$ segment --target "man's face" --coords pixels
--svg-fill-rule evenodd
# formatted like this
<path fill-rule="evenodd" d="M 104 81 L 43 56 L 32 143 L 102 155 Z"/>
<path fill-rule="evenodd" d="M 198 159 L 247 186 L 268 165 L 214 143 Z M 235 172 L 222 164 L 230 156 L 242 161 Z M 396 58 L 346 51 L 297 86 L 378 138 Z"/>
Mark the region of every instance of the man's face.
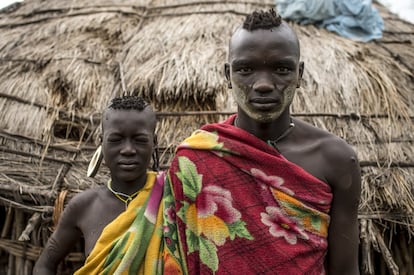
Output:
<path fill-rule="evenodd" d="M 149 106 L 142 111 L 132 110 L 116 110 L 110 109 L 105 112 L 103 119 L 103 153 L 106 164 L 111 172 L 112 181 L 125 182 L 133 182 L 140 178 L 145 176 L 151 157 L 154 144 L 154 137 L 155 115 Z"/>
<path fill-rule="evenodd" d="M 289 107 L 292 102 L 296 89 L 299 85 L 301 76 L 303 71 L 303 63 L 299 63 L 299 46 L 296 37 L 287 25 L 281 25 L 280 27 L 269 30 L 263 30 L 259 29 L 250 32 L 241 28 L 233 35 L 230 46 L 229 59 L 229 63 L 225 67 L 227 80 L 231 81 L 234 97 L 239 107 L 250 117 L 259 122 L 269 122 L 276 119 Z"/>

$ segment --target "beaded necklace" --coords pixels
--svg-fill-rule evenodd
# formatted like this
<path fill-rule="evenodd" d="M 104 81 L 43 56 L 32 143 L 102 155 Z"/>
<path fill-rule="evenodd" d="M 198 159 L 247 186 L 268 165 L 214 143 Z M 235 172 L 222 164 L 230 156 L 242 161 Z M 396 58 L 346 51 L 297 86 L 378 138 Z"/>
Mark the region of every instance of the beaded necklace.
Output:
<path fill-rule="evenodd" d="M 125 194 L 121 192 L 118 192 L 113 190 L 111 184 L 112 186 L 112 182 L 110 179 L 107 184 L 108 189 L 121 201 L 125 204 L 125 210 L 127 209 L 129 202 L 130 202 L 138 195 L 141 190 L 139 190 L 130 195 Z M 125 197 L 127 199 L 125 199 L 121 197 Z"/>

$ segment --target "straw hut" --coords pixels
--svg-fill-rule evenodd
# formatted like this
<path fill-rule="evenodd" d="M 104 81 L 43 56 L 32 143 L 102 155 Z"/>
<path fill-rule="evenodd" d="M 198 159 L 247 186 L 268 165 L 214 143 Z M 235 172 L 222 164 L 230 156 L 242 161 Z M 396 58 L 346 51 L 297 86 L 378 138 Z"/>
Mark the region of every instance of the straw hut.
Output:
<path fill-rule="evenodd" d="M 52 231 L 66 203 L 79 191 L 107 182 L 108 171 L 102 168 L 95 179 L 86 178 L 86 167 L 98 143 L 100 115 L 105 106 L 112 97 L 127 93 L 142 95 L 155 106 L 159 117 L 158 131 L 163 167 L 167 167 L 175 146 L 194 129 L 207 122 L 222 120 L 235 111 L 235 105 L 224 83 L 223 64 L 226 60 L 228 39 L 236 26 L 241 23 L 245 15 L 256 9 L 266 9 L 273 6 L 273 0 L 239 1 L 96 0 L 82 1 L 27 0 L 0 10 L 0 223 L 0 274 L 30 274 L 33 264 Z M 305 69 L 303 85 L 298 92 L 292 107 L 293 114 L 343 138 L 354 147 L 359 156 L 362 172 L 362 196 L 359 211 L 360 226 L 361 270 L 364 274 L 413 274 L 414 237 L 414 107 L 414 51 L 414 26 L 401 20 L 376 4 L 384 19 L 386 28 L 383 39 L 365 44 L 354 42 L 313 26 L 300 26 L 292 23 L 300 38 Z M 61 274 L 72 271 L 83 259 L 80 242 L 59 269 Z"/>

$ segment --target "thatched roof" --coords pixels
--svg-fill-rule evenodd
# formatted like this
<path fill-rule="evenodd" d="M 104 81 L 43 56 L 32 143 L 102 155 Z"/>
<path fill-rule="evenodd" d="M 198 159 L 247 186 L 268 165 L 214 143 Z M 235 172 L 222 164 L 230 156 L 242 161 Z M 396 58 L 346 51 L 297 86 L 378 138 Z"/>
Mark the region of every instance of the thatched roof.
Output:
<path fill-rule="evenodd" d="M 127 91 L 142 95 L 153 103 L 159 113 L 158 131 L 163 152 L 163 164 L 167 166 L 172 149 L 186 136 L 203 123 L 220 120 L 235 111 L 235 105 L 224 82 L 223 65 L 226 59 L 228 38 L 236 26 L 241 23 L 245 14 L 273 6 L 273 1 L 155 1 L 75 0 L 71 1 L 28 0 L 0 12 L 0 129 L 1 152 L 0 163 L 0 204 L 22 209 L 27 212 L 52 213 L 57 195 L 63 190 L 69 190 L 68 199 L 75 192 L 106 181 L 108 173 L 104 168 L 95 180 L 86 178 L 86 166 L 97 143 L 101 111 L 111 98 Z M 370 247 L 377 247 L 385 258 L 389 250 L 380 243 L 389 238 L 377 233 L 390 228 L 397 228 L 414 236 L 414 124 L 414 80 L 414 26 L 399 19 L 378 5 L 385 22 L 384 39 L 364 44 L 352 41 L 313 26 L 301 26 L 291 23 L 299 35 L 305 67 L 304 82 L 295 99 L 292 109 L 294 115 L 339 135 L 353 145 L 360 159 L 363 175 L 363 188 L 360 208 L 361 236 L 364 251 L 370 253 Z M 372 264 L 366 261 L 363 268 L 372 268 Z M 391 270 L 393 262 L 388 260 Z"/>

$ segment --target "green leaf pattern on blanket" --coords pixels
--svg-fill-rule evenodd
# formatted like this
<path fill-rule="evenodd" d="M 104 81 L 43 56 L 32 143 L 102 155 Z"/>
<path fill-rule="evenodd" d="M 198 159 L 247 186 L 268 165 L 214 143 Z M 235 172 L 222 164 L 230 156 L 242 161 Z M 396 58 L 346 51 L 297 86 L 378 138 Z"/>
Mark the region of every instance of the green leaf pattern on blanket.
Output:
<path fill-rule="evenodd" d="M 103 265 L 103 269 L 102 274 L 113 274 L 115 266 L 116 268 L 116 273 L 127 272 L 131 274 L 136 274 L 140 267 L 142 260 L 145 255 L 146 249 L 152 234 L 154 226 L 149 220 L 145 218 L 144 213 L 148 200 L 147 200 L 144 206 L 136 208 L 137 215 L 128 229 L 128 230 L 115 241 L 113 246 L 107 256 Z"/>
<path fill-rule="evenodd" d="M 201 262 L 214 272 L 218 271 L 218 266 L 219 262 L 217 254 L 217 246 L 225 245 L 226 239 L 233 240 L 237 237 L 252 240 L 253 238 L 246 227 L 246 223 L 241 220 L 241 213 L 233 207 L 231 193 L 227 190 L 219 186 L 210 185 L 203 188 L 202 183 L 202 175 L 198 174 L 196 166 L 192 161 L 182 156 L 178 158 L 179 170 L 176 174 L 182 183 L 183 187 L 183 193 L 189 200 L 180 202 L 182 206 L 176 214 L 186 225 L 186 238 L 188 249 L 188 254 L 198 251 Z M 196 200 L 204 203 L 196 205 Z"/>
<path fill-rule="evenodd" d="M 107 257 L 104 264 L 104 269 L 103 273 L 104 275 L 109 274 L 109 273 L 118 262 L 120 262 L 124 256 L 125 253 L 122 251 L 124 250 L 130 236 L 130 232 L 126 232 L 126 233 L 123 237 L 123 238 L 118 239 L 114 244 Z"/>
<path fill-rule="evenodd" d="M 206 264 L 210 269 L 214 271 L 214 272 L 218 270 L 218 262 L 217 249 L 215 245 L 210 240 L 203 238 L 199 237 L 199 248 L 200 258 L 204 264 Z"/>
<path fill-rule="evenodd" d="M 182 182 L 183 188 L 184 193 L 190 200 L 195 201 L 197 195 L 201 190 L 202 175 L 198 175 L 196 167 L 188 158 L 181 157 L 178 159 L 179 165 L 179 172 L 177 172 L 177 176 L 180 180 Z"/>
<path fill-rule="evenodd" d="M 253 240 L 253 238 L 247 230 L 245 226 L 247 224 L 243 221 L 240 220 L 228 225 L 229 230 L 230 234 L 230 239 L 233 240 L 234 240 L 236 236 L 250 240 Z"/>

